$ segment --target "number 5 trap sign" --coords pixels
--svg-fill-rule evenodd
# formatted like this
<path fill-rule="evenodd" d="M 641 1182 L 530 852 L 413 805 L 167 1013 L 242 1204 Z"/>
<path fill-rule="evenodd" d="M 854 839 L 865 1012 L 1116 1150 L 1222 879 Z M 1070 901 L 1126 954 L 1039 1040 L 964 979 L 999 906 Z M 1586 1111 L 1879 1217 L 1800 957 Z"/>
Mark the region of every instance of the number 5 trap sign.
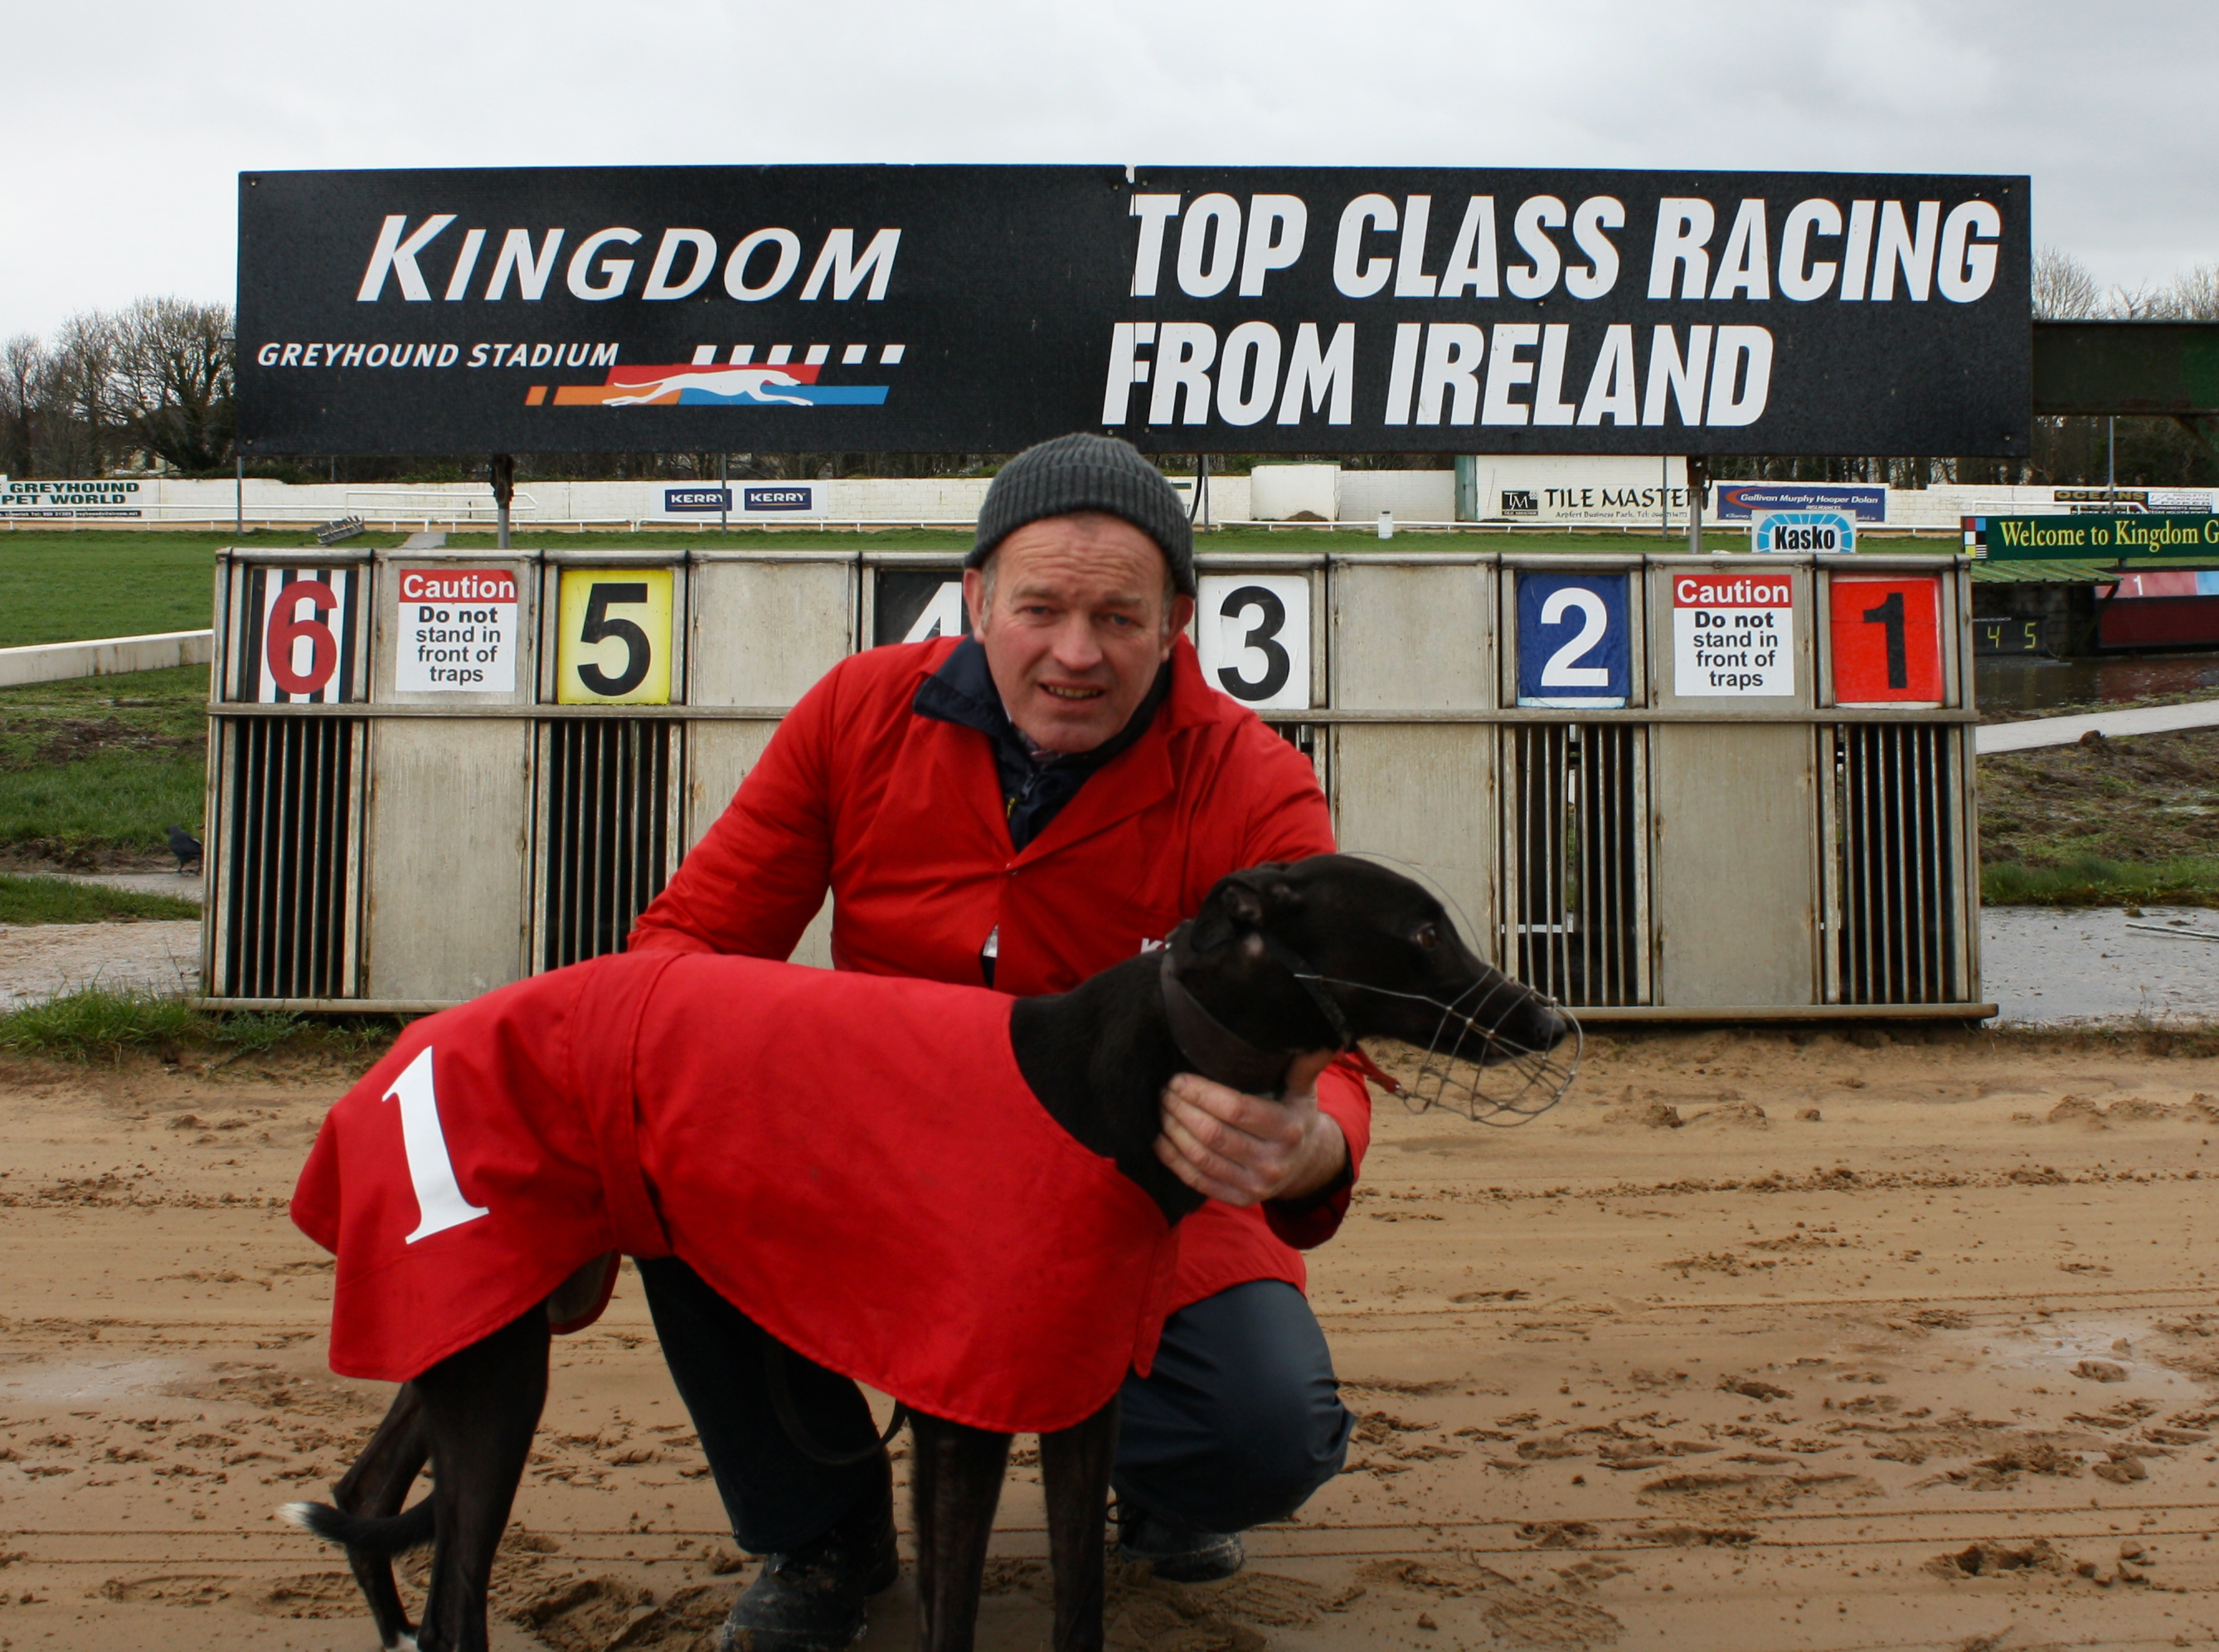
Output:
<path fill-rule="evenodd" d="M 1569 708 L 1621 708 L 1630 703 L 1631 667 L 1628 581 L 1625 574 L 1520 574 L 1516 576 L 1517 703 L 1522 706 Z"/>
<path fill-rule="evenodd" d="M 394 687 L 401 692 L 513 692 L 518 653 L 519 595 L 514 574 L 500 568 L 401 568 L 398 576 Z"/>
<path fill-rule="evenodd" d="M 1203 675 L 1209 685 L 1255 710 L 1308 709 L 1311 705 L 1310 585 L 1302 574 L 1203 574 L 1197 581 L 1197 644 Z"/>
<path fill-rule="evenodd" d="M 669 704 L 672 699 L 671 656 L 674 575 L 669 568 L 616 569 L 566 569 L 561 574 L 556 655 L 556 701 L 560 704 Z"/>
<path fill-rule="evenodd" d="M 357 624 L 361 567 L 284 568 L 264 566 L 251 569 L 243 611 L 244 627 L 237 654 L 236 699 L 254 703 L 349 704 L 362 698 L 363 674 Z"/>
<path fill-rule="evenodd" d="M 1939 579 L 1930 575 L 1849 578 L 1837 575 L 1830 581 L 1830 634 L 1834 704 L 1844 706 L 1917 704 L 1939 705 L 1943 699 Z"/>
<path fill-rule="evenodd" d="M 1671 577 L 1676 696 L 1788 697 L 1795 693 L 1793 581 L 1789 576 L 1675 572 Z"/>

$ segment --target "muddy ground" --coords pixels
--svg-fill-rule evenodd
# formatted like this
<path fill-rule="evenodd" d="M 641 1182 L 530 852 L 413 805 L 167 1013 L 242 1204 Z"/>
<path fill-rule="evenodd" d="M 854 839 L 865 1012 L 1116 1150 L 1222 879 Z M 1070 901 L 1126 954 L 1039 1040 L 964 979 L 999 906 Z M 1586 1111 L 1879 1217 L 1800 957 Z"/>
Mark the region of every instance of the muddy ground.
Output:
<path fill-rule="evenodd" d="M 2019 862 L 2035 867 L 2053 866 L 2079 854 L 2140 865 L 2219 853 L 2219 727 L 1992 755 L 1978 759 L 1981 856 L 1984 863 Z"/>
<path fill-rule="evenodd" d="M 1183 1589 L 1128 1579 L 1113 1601 L 1113 1643 L 1148 1652 L 1367 1648 L 1964 1649 L 2203 1645 L 2219 1630 L 2219 1254 L 2208 1177 L 2219 1171 L 2219 1061 L 2191 1044 L 1952 1034 L 1924 1040 L 1715 1033 L 1595 1041 L 1568 1102 L 1526 1129 L 1501 1132 L 1383 1102 L 1366 1185 L 1343 1237 L 1317 1256 L 1313 1291 L 1362 1426 L 1347 1471 L 1292 1522 L 1252 1534 L 1249 1571 L 1228 1587 Z M 330 1481 L 383 1407 L 386 1389 L 330 1378 L 321 1359 L 330 1265 L 287 1224 L 283 1204 L 322 1107 L 346 1075 L 246 1062 L 215 1071 L 0 1067 L 0 1648 L 364 1649 L 375 1643 L 341 1563 L 270 1512 Z M 745 1576 L 630 1282 L 599 1327 L 559 1344 L 550 1407 L 499 1578 L 497 1645 L 510 1649 L 699 1648 Z M 984 1644 L 1027 1649 L 1046 1643 L 1041 1502 L 1026 1451 L 1004 1505 Z M 868 1649 L 904 1647 L 912 1627 L 906 1583 L 879 1603 Z"/>

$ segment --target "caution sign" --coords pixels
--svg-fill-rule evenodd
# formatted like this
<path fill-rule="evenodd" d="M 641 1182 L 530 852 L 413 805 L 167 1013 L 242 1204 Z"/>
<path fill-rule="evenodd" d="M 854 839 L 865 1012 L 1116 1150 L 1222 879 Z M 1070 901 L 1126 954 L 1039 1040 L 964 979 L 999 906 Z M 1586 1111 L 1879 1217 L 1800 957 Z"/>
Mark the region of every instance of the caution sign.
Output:
<path fill-rule="evenodd" d="M 1672 605 L 1675 650 L 1675 692 L 1681 697 L 1790 697 L 1795 692 L 1793 632 L 1793 581 L 1788 576 L 1683 572 L 1673 575 Z"/>
<path fill-rule="evenodd" d="M 670 653 L 673 635 L 674 574 L 670 569 L 564 569 L 560 581 L 556 699 L 561 704 L 669 704 L 672 697 Z"/>
<path fill-rule="evenodd" d="M 266 704 L 336 704 L 354 702 L 362 697 L 361 650 L 357 622 L 362 571 L 358 567 L 262 567 L 251 569 L 243 613 L 243 630 L 234 657 L 239 666 L 235 692 L 239 700 Z"/>
<path fill-rule="evenodd" d="M 519 645 L 519 595 L 514 574 L 500 568 L 401 568 L 398 576 L 394 687 L 400 692 L 513 692 Z"/>
<path fill-rule="evenodd" d="M 1843 706 L 1942 703 L 1942 692 L 1939 578 L 1912 574 L 1905 577 L 1835 578 L 1830 582 L 1830 630 L 1834 704 Z"/>

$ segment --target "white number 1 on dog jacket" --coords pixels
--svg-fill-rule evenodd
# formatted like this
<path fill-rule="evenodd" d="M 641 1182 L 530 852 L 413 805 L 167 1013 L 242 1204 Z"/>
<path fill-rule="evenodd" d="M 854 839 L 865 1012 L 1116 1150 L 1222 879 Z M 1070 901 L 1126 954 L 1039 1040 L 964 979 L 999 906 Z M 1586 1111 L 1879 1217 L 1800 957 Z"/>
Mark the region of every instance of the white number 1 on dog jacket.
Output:
<path fill-rule="evenodd" d="M 1060 1430 L 1107 1404 L 1129 1368 L 1148 1369 L 1170 1293 L 1178 1240 L 1153 1200 L 1057 1124 L 1022 1081 L 1010 1044 L 1010 997 L 981 990 L 719 956 L 653 954 L 608 957 L 526 981 L 410 1025 L 390 1053 L 327 1115 L 291 1202 L 295 1224 L 338 1258 L 330 1363 L 340 1375 L 403 1382 L 531 1308 L 598 1254 L 678 1255 L 750 1318 L 799 1352 L 938 1417 L 1002 1432 Z"/>

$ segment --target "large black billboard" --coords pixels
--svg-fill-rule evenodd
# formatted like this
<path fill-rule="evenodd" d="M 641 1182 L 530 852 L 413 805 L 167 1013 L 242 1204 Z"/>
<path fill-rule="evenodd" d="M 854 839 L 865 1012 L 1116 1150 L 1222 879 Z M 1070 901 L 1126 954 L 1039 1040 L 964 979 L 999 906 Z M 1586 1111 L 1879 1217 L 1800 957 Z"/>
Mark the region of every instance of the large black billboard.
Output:
<path fill-rule="evenodd" d="M 247 173 L 241 176 L 239 339 L 241 444 L 248 454 L 607 450 L 1009 451 L 1072 429 L 1107 429 L 1154 451 L 2015 455 L 2028 451 L 2030 374 L 2029 185 L 2023 177 L 1454 169 L 800 166 Z"/>

